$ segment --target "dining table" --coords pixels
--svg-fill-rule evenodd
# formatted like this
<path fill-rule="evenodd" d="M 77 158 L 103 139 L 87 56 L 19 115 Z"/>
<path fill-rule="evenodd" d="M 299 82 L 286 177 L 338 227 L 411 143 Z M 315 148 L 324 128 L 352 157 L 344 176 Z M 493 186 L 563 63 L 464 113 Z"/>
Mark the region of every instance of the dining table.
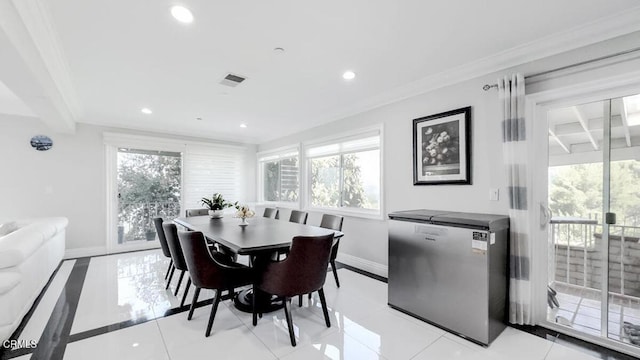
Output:
<path fill-rule="evenodd" d="M 310 225 L 295 223 L 282 220 L 263 217 L 257 217 L 249 218 L 245 224 L 238 218 L 227 216 L 220 218 L 211 218 L 207 216 L 177 217 L 173 221 L 189 230 L 202 232 L 205 237 L 209 242 L 218 243 L 238 255 L 248 255 L 255 268 L 260 269 L 259 265 L 271 261 L 278 253 L 282 252 L 290 247 L 293 237 L 298 236 L 324 236 L 332 233 L 335 239 L 339 239 L 344 235 L 342 232 Z M 261 313 L 266 313 L 282 308 L 283 304 L 281 299 L 272 296 L 261 292 L 254 295 L 252 289 L 244 289 L 238 293 L 234 300 L 235 307 L 244 312 L 252 312 L 252 297 L 256 296 L 256 310 Z"/>

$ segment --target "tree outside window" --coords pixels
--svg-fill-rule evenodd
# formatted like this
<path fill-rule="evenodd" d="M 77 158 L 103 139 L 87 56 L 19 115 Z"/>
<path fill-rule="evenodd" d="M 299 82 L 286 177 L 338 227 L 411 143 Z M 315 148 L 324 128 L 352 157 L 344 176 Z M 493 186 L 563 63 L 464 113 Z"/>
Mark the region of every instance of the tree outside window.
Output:
<path fill-rule="evenodd" d="M 297 156 L 293 156 L 281 159 L 263 162 L 263 201 L 286 202 L 297 202 L 299 189 L 299 169 Z"/>
<path fill-rule="evenodd" d="M 316 207 L 341 207 L 378 210 L 380 206 L 380 173 L 379 150 L 366 151 L 316 158 L 311 159 L 311 204 Z"/>

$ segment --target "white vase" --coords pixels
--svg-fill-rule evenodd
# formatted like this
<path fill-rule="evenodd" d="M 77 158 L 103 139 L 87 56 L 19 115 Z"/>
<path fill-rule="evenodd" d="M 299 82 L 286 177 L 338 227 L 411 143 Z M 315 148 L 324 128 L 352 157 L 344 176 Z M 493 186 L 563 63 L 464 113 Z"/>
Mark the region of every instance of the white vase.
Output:
<path fill-rule="evenodd" d="M 209 210 L 208 213 L 210 217 L 210 218 L 215 219 L 224 217 L 223 216 L 223 210 Z"/>
<path fill-rule="evenodd" d="M 242 217 L 241 219 L 241 223 L 238 225 L 243 226 L 247 226 L 249 224 L 246 217 Z"/>

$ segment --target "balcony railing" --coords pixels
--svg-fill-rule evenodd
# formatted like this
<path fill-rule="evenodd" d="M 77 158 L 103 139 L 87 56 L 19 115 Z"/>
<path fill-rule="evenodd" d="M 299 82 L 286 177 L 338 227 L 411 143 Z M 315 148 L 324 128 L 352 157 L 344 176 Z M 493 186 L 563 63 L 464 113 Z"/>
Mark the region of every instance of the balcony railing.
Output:
<path fill-rule="evenodd" d="M 172 219 L 179 216 L 180 212 L 180 203 L 175 201 L 169 201 L 165 202 L 120 202 L 118 216 L 118 243 L 121 244 L 128 242 L 146 240 L 151 241 L 157 239 L 153 218 L 157 217 L 161 217 L 165 219 Z"/>
<path fill-rule="evenodd" d="M 609 271 L 608 284 L 610 293 L 619 294 L 625 296 L 640 297 L 640 227 L 634 226 L 610 225 L 609 246 L 609 258 L 605 259 L 602 252 L 602 224 L 594 219 L 587 219 L 564 217 L 554 217 L 551 221 L 551 244 L 553 250 L 550 254 L 549 269 L 556 281 L 599 290 L 603 288 L 602 279 L 603 271 L 607 265 Z"/>

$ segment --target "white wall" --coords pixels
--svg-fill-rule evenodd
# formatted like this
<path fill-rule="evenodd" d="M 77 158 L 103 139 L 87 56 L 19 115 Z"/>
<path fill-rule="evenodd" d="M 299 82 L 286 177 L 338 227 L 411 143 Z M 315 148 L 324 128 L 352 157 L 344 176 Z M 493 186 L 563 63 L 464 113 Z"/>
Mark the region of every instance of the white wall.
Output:
<path fill-rule="evenodd" d="M 582 60 L 616 52 L 620 49 L 637 47 L 640 42 L 639 33 L 623 37 L 507 70 L 436 90 L 321 126 L 260 145 L 259 152 L 311 140 L 377 124 L 384 124 L 384 193 L 387 213 L 398 210 L 427 209 L 504 214 L 508 213 L 505 172 L 502 162 L 501 111 L 496 90 L 482 91 L 483 84 L 495 84 L 497 78 L 515 72 L 529 74 L 578 62 Z M 459 108 L 472 106 L 472 185 L 414 186 L 412 178 L 412 119 Z M 388 262 L 387 221 L 348 217 L 344 221 L 344 239 L 341 243 L 339 259 L 351 265 L 385 276 Z M 593 72 L 540 82 L 527 88 L 527 93 L 540 92 L 559 86 L 570 86 L 593 79 Z M 599 77 L 627 71 L 622 68 L 616 70 L 597 69 Z M 489 201 L 490 188 L 499 188 L 500 201 Z M 308 224 L 319 224 L 320 214 L 311 213 Z M 288 219 L 288 210 L 280 218 Z"/>
<path fill-rule="evenodd" d="M 383 123 L 384 168 L 383 179 L 384 183 L 385 213 L 401 210 L 425 208 L 429 209 L 507 214 L 507 204 L 502 193 L 499 201 L 489 201 L 489 188 L 504 188 L 504 183 L 501 146 L 500 111 L 496 93 L 486 93 L 481 89 L 488 79 L 478 79 L 415 97 L 274 141 L 260 146 L 261 151 L 338 134 L 342 132 Z M 412 119 L 459 108 L 472 105 L 472 185 L 413 186 L 412 166 Z M 344 221 L 343 229 L 345 236 L 340 245 L 340 253 L 350 255 L 382 266 L 366 269 L 386 276 L 387 252 L 387 221 L 348 217 Z M 319 224 L 321 215 L 317 213 L 310 213 L 308 224 Z M 289 212 L 284 210 L 280 219 L 287 219 Z M 351 260 L 359 261 L 352 258 L 343 260 L 347 263 Z"/>
<path fill-rule="evenodd" d="M 106 199 L 105 148 L 102 135 L 104 131 L 164 137 L 169 138 L 213 142 L 209 140 L 188 138 L 88 125 L 78 124 L 76 133 L 72 135 L 52 133 L 41 121 L 31 118 L 4 115 L 0 115 L 0 221 L 12 219 L 46 216 L 64 216 L 69 218 L 69 225 L 67 231 L 67 249 L 93 248 L 106 246 Z M 33 135 L 50 135 L 55 145 L 48 151 L 35 151 L 30 145 L 30 140 Z M 245 171 L 249 179 L 255 178 L 256 145 L 246 145 L 247 157 Z M 246 201 L 255 201 L 255 182 L 248 182 L 245 189 Z"/>

